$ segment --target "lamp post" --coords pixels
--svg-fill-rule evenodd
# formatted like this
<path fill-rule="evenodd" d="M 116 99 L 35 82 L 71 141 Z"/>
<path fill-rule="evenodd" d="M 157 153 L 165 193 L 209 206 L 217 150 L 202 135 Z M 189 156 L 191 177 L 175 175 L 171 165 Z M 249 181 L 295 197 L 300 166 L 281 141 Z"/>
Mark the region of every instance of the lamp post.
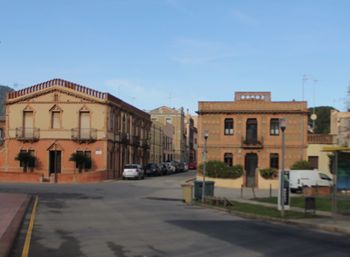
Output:
<path fill-rule="evenodd" d="M 280 199 L 281 205 L 281 216 L 284 217 L 284 206 L 285 202 L 284 183 L 284 178 L 285 160 L 285 134 L 286 124 L 287 120 L 283 118 L 281 119 L 280 120 L 280 128 L 282 132 L 282 153 L 281 172 L 281 182 L 280 180 L 281 186 L 280 184 L 281 190 L 281 197 L 280 195 L 281 201 Z"/>
<path fill-rule="evenodd" d="M 205 130 L 204 133 L 204 141 L 203 158 L 203 172 L 202 176 L 203 180 L 202 185 L 202 203 L 204 203 L 205 191 L 205 182 L 206 166 L 207 144 L 208 134 L 208 130 Z"/>

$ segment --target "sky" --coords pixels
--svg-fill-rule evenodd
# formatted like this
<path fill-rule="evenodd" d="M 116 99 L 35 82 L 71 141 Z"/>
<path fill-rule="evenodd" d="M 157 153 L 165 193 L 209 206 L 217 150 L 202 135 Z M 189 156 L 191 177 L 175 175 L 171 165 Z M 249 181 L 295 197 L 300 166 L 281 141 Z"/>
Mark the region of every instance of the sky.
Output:
<path fill-rule="evenodd" d="M 303 95 L 309 106 L 333 106 L 340 110 L 345 110 L 345 99 L 350 80 L 350 1 L 345 0 L 197 0 L 39 0 L 0 0 L 0 84 L 19 89 L 55 78 L 65 79 L 101 91 L 110 93 L 144 110 L 149 110 L 165 105 L 172 107 L 183 107 L 193 113 L 198 109 L 198 101 L 232 101 L 236 91 L 270 91 L 274 101 L 302 100 Z"/>

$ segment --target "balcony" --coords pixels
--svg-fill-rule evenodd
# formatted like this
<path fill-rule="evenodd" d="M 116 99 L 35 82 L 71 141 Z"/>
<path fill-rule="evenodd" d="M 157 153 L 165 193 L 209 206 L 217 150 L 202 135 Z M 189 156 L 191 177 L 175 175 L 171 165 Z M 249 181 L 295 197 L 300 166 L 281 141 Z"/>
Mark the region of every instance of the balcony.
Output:
<path fill-rule="evenodd" d="M 81 143 L 87 142 L 88 143 L 93 142 L 97 140 L 97 129 L 87 128 L 73 128 L 75 129 L 71 129 L 71 136 L 72 140 Z"/>
<path fill-rule="evenodd" d="M 146 150 L 150 149 L 150 142 L 149 141 L 151 140 L 146 139 L 145 140 L 144 139 L 142 143 L 142 147 L 145 151 Z"/>
<path fill-rule="evenodd" d="M 139 147 L 140 145 L 140 137 L 138 136 L 132 136 L 132 139 L 131 144 L 135 147 Z"/>
<path fill-rule="evenodd" d="M 114 141 L 121 144 L 125 145 L 129 144 L 130 138 L 128 133 L 122 132 L 116 132 L 114 135 Z"/>
<path fill-rule="evenodd" d="M 16 139 L 20 141 L 29 142 L 34 142 L 39 140 L 40 130 L 39 128 L 30 128 L 24 127 L 26 128 L 20 127 L 18 128 L 16 128 Z"/>
<path fill-rule="evenodd" d="M 242 138 L 242 148 L 247 149 L 262 149 L 263 147 L 263 137 L 262 137 L 258 139 L 256 138 L 245 138 L 247 139 Z"/>

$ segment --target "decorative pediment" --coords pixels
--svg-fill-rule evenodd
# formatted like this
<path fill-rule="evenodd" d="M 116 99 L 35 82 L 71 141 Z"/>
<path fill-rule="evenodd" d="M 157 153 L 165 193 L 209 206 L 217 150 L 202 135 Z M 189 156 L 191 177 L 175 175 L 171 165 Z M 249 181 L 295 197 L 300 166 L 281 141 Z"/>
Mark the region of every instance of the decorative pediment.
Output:
<path fill-rule="evenodd" d="M 62 112 L 63 110 L 58 106 L 60 105 L 56 105 L 56 104 L 52 106 L 49 111 L 52 112 Z"/>
<path fill-rule="evenodd" d="M 55 142 L 51 144 L 49 148 L 48 147 L 47 151 L 63 151 L 63 149 L 61 145 L 55 141 Z"/>
<path fill-rule="evenodd" d="M 90 109 L 86 106 L 85 105 L 81 108 L 80 108 L 79 112 L 90 112 Z"/>
<path fill-rule="evenodd" d="M 29 105 L 27 105 L 23 110 L 23 112 L 32 112 L 35 110 Z"/>

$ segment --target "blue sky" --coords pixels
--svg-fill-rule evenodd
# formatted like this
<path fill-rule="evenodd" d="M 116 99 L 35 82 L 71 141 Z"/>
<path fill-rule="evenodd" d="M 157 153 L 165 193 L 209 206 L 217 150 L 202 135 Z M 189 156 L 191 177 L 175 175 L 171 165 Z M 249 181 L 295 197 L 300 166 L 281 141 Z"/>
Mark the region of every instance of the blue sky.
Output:
<path fill-rule="evenodd" d="M 103 91 L 109 92 L 142 109 L 152 109 L 162 105 L 189 108 L 192 113 L 197 110 L 197 101 L 231 101 L 235 91 L 271 91 L 273 101 L 302 100 L 302 74 L 307 74 L 304 93 L 309 105 L 330 105 L 344 111 L 344 100 L 350 79 L 350 0 L 296 0 L 292 1 L 266 0 L 219 0 L 215 1 L 203 0 L 61 0 L 52 1 L 42 0 L 21 1 L 15 0 L 0 0 L 0 84 L 14 86 L 18 89 L 54 78 L 61 78 Z"/>

